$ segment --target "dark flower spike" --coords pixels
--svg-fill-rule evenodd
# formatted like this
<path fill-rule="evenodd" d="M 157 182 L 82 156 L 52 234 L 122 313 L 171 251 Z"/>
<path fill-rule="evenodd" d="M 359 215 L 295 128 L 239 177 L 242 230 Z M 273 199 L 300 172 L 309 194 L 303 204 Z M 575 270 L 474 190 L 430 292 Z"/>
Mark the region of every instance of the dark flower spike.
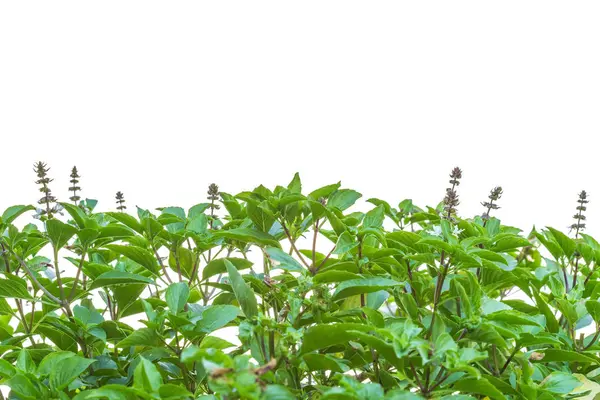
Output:
<path fill-rule="evenodd" d="M 586 221 L 586 216 L 582 214 L 588 209 L 585 204 L 589 203 L 587 192 L 583 190 L 579 193 L 579 197 L 577 201 L 579 203 L 575 210 L 579 211 L 572 217 L 577 221 L 570 226 L 571 230 L 575 230 L 575 237 L 578 238 L 580 231 L 585 229 L 586 225 L 582 221 Z"/>
<path fill-rule="evenodd" d="M 77 206 L 77 202 L 82 198 L 76 192 L 81 191 L 81 187 L 78 186 L 80 176 L 78 175 L 78 171 L 76 166 L 74 166 L 70 175 L 71 179 L 70 180 L 71 186 L 69 187 L 69 191 L 73 192 L 73 194 L 69 199 Z"/>
<path fill-rule="evenodd" d="M 451 179 L 449 182 L 454 186 L 458 186 L 460 183 L 459 181 L 462 177 L 462 172 L 460 168 L 458 167 L 454 167 L 450 175 Z"/>
<path fill-rule="evenodd" d="M 450 220 L 452 220 L 455 213 L 456 215 L 456 208 L 459 204 L 458 194 L 455 189 L 460 183 L 460 179 L 462 178 L 462 172 L 460 168 L 456 167 L 452 171 L 450 175 L 450 181 L 449 181 L 452 185 L 452 187 L 446 189 L 446 195 L 444 199 L 444 210 L 446 214 L 445 217 Z"/>
<path fill-rule="evenodd" d="M 34 170 L 38 178 L 35 182 L 36 184 L 40 185 L 39 191 L 43 193 L 43 197 L 38 200 L 38 203 L 44 207 L 37 210 L 37 218 L 42 219 L 52 219 L 54 213 L 58 213 L 63 209 L 58 205 L 52 203 L 56 203 L 57 199 L 53 196 L 48 184 L 54 180 L 48 177 L 49 169 L 46 164 L 40 161 L 34 164 Z"/>
<path fill-rule="evenodd" d="M 213 183 L 209 185 L 209 186 L 207 194 L 208 194 L 208 198 L 211 202 L 210 208 L 213 209 L 219 209 L 219 205 L 215 204 L 214 202 L 218 200 L 219 200 L 220 196 L 219 187 L 214 183 Z"/>
<path fill-rule="evenodd" d="M 122 212 L 127 208 L 125 205 L 125 201 L 124 194 L 120 191 L 119 190 L 116 194 L 117 211 L 118 210 Z"/>
<path fill-rule="evenodd" d="M 490 217 L 490 210 L 496 210 L 500 208 L 495 202 L 501 198 L 503 191 L 502 187 L 498 186 L 491 190 L 488 198 L 491 200 L 480 203 L 487 209 L 483 214 L 482 219 L 484 220 L 484 224 Z"/>

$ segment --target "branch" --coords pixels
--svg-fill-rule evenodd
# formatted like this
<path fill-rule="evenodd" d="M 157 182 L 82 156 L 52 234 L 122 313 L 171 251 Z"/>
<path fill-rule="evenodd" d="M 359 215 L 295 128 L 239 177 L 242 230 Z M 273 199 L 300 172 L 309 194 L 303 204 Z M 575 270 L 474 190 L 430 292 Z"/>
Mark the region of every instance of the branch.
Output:
<path fill-rule="evenodd" d="M 32 281 L 38 288 L 44 292 L 44 294 L 56 303 L 60 305 L 64 305 L 62 301 L 51 293 L 40 283 L 32 272 L 22 259 L 12 250 L 10 251 L 29 276 Z"/>
<path fill-rule="evenodd" d="M 83 250 L 81 258 L 73 285 L 70 293 L 68 297 L 68 302 L 72 301 L 75 294 L 76 289 L 80 276 L 84 262 L 87 249 L 88 248 L 84 247 Z"/>
<path fill-rule="evenodd" d="M 311 269 L 310 268 L 309 264 L 305 261 L 301 253 L 300 253 L 291 237 L 290 233 L 285 224 L 282 220 L 281 224 L 287 237 L 290 242 L 291 246 L 294 251 L 298 256 L 301 262 L 309 269 Z"/>

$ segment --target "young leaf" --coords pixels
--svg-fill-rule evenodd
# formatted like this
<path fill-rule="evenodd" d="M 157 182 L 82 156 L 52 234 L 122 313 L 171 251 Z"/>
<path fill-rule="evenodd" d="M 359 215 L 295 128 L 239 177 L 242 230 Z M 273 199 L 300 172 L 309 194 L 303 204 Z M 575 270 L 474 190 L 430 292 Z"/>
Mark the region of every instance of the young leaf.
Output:
<path fill-rule="evenodd" d="M 77 232 L 77 228 L 71 225 L 66 224 L 62 222 L 57 219 L 49 219 L 46 223 L 48 237 L 56 249 L 60 249 L 65 246 L 73 235 Z"/>
<path fill-rule="evenodd" d="M 183 282 L 178 282 L 170 285 L 166 290 L 165 299 L 170 310 L 174 313 L 178 313 L 183 310 L 188 300 L 190 293 L 187 283 Z"/>
<path fill-rule="evenodd" d="M 351 296 L 363 293 L 370 293 L 385 289 L 389 289 L 398 286 L 404 285 L 404 282 L 400 282 L 385 278 L 373 277 L 375 278 L 362 278 L 345 281 L 339 284 L 333 296 L 333 300 L 339 300 Z"/>
<path fill-rule="evenodd" d="M 135 246 L 129 245 L 106 245 L 105 247 L 121 255 L 126 257 L 139 264 L 151 272 L 155 274 L 158 272 L 158 265 L 156 260 L 153 254 L 149 251 L 143 248 Z"/>
<path fill-rule="evenodd" d="M 225 264 L 235 296 L 244 314 L 248 318 L 252 318 L 258 315 L 258 310 L 256 298 L 251 288 L 247 285 L 235 266 L 228 260 L 224 260 Z"/>
<path fill-rule="evenodd" d="M 306 269 L 302 267 L 302 265 L 291 256 L 286 253 L 279 248 L 273 247 L 265 247 L 265 253 L 270 257 L 273 262 L 273 268 L 279 268 L 290 271 L 300 272 L 304 272 Z"/>
<path fill-rule="evenodd" d="M 133 383 L 134 381 L 134 387 L 139 389 L 147 393 L 154 393 L 158 391 L 163 382 L 162 376 L 155 365 L 150 361 L 143 357 L 140 357 L 140 361 L 135 369 Z"/>

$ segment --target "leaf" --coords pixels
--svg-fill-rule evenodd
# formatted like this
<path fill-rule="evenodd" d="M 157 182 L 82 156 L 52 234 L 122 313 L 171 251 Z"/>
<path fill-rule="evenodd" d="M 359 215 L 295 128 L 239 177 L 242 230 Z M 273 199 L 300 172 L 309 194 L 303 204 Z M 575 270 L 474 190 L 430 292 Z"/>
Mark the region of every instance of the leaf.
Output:
<path fill-rule="evenodd" d="M 174 313 L 178 313 L 183 310 L 188 300 L 190 293 L 190 291 L 187 283 L 183 282 L 178 282 L 170 284 L 166 291 L 165 299 L 170 310 Z"/>
<path fill-rule="evenodd" d="M 416 244 L 423 244 L 431 246 L 440 251 L 444 251 L 448 254 L 452 254 L 454 249 L 453 249 L 452 245 L 440 239 L 430 238 L 424 238 L 426 239 L 422 239 Z"/>
<path fill-rule="evenodd" d="M 91 290 L 102 287 L 109 286 L 119 285 L 136 284 L 154 284 L 153 280 L 144 276 L 127 272 L 114 270 L 103 273 L 95 279 L 93 281 L 89 288 Z"/>
<path fill-rule="evenodd" d="M 30 351 L 26 349 L 22 349 L 19 353 L 17 359 L 16 366 L 21 372 L 31 373 L 35 372 L 36 366 L 30 354 Z"/>
<path fill-rule="evenodd" d="M 31 210 L 35 210 L 34 206 L 28 205 L 16 205 L 8 208 L 4 211 L 0 219 L 0 224 L 4 224 L 8 225 L 12 223 L 17 217 L 26 212 Z"/>
<path fill-rule="evenodd" d="M 53 218 L 46 221 L 46 228 L 48 237 L 53 245 L 56 249 L 60 249 L 66 245 L 73 235 L 77 232 L 77 228 L 71 225 L 66 224 L 57 219 Z"/>
<path fill-rule="evenodd" d="M 577 387 L 581 386 L 581 382 L 574 376 L 570 373 L 555 371 L 545 378 L 541 383 L 541 388 L 555 394 L 567 394 L 573 391 Z"/>
<path fill-rule="evenodd" d="M 291 256 L 286 253 L 279 248 L 273 247 L 266 247 L 265 251 L 274 263 L 274 268 L 280 268 L 285 270 L 298 272 L 302 272 L 306 271 L 298 261 Z"/>
<path fill-rule="evenodd" d="M 363 227 L 368 228 L 381 228 L 384 220 L 385 214 L 385 210 L 383 205 L 380 205 L 366 213 L 365 217 L 363 221 Z"/>
<path fill-rule="evenodd" d="M 95 229 L 87 228 L 83 228 L 83 229 L 78 230 L 77 235 L 82 246 L 87 247 L 88 247 L 97 239 L 99 235 L 99 231 Z"/>
<path fill-rule="evenodd" d="M 329 198 L 327 202 L 327 206 L 339 209 L 340 211 L 344 211 L 353 205 L 362 195 L 354 190 L 348 189 L 342 189 L 334 192 Z"/>
<path fill-rule="evenodd" d="M 590 301 L 586 301 L 585 305 L 586 309 L 596 323 L 600 324 L 600 302 L 596 300 L 588 300 Z"/>
<path fill-rule="evenodd" d="M 561 311 L 562 314 L 567 320 L 571 326 L 574 326 L 578 319 L 578 314 L 575 305 L 571 304 L 568 300 L 564 299 L 556 299 L 557 308 Z"/>
<path fill-rule="evenodd" d="M 69 351 L 59 351 L 57 352 L 53 352 L 44 357 L 39 366 L 37 370 L 38 374 L 43 375 L 49 375 L 54 370 L 58 368 L 59 363 L 69 358 L 78 356 L 74 353 Z"/>
<path fill-rule="evenodd" d="M 298 398 L 293 394 L 292 394 L 288 388 L 282 385 L 276 384 L 269 384 L 266 388 L 263 393 L 263 397 L 260 399 L 267 400 L 294 400 Z"/>
<path fill-rule="evenodd" d="M 518 341 L 519 346 L 524 347 L 528 347 L 534 345 L 550 345 L 559 346 L 563 343 L 552 334 L 540 332 L 535 335 L 528 333 L 524 333 L 519 336 Z"/>
<path fill-rule="evenodd" d="M 180 400 L 193 398 L 192 394 L 186 389 L 181 386 L 174 384 L 167 383 L 160 386 L 158 392 L 159 395 L 162 400 Z"/>
<path fill-rule="evenodd" d="M 237 228 L 233 229 L 218 231 L 214 232 L 213 235 L 217 237 L 221 237 L 246 243 L 252 243 L 257 245 L 266 246 L 280 247 L 279 243 L 274 237 L 267 233 L 256 230 L 245 228 Z"/>
<path fill-rule="evenodd" d="M 495 262 L 501 263 L 505 265 L 508 265 L 508 261 L 501 255 L 495 252 L 488 250 L 476 248 L 471 251 L 470 255 L 475 255 L 479 257 L 490 261 Z"/>
<path fill-rule="evenodd" d="M 194 272 L 195 260 L 196 257 L 192 251 L 185 247 L 178 247 L 175 251 L 171 250 L 169 254 L 168 263 L 171 269 L 175 271 L 181 271 L 182 275 L 187 278 L 190 278 L 190 274 Z"/>
<path fill-rule="evenodd" d="M 555 333 L 559 331 L 559 326 L 554 314 L 545 301 L 544 301 L 536 290 L 533 290 L 533 293 L 537 306 L 545 317 L 546 321 L 546 327 L 551 333 Z"/>
<path fill-rule="evenodd" d="M 600 384 L 597 383 L 589 379 L 583 374 L 572 374 L 579 380 L 582 385 L 575 389 L 569 394 L 574 394 L 581 395 L 579 394 L 589 393 L 581 397 L 576 397 L 580 400 L 595 400 L 600 393 Z"/>
<path fill-rule="evenodd" d="M 86 225 L 87 216 L 81 208 L 72 204 L 62 202 L 58 204 L 60 204 L 69 214 L 73 219 L 76 224 L 80 229 L 85 229 Z"/>
<path fill-rule="evenodd" d="M 132 333 L 120 342 L 115 345 L 119 348 L 134 346 L 155 346 L 159 344 L 159 337 L 155 330 L 151 328 L 142 328 L 132 332 Z"/>
<path fill-rule="evenodd" d="M 344 231 L 338 238 L 333 254 L 343 254 L 348 252 L 357 247 L 359 244 L 355 237 L 347 231 Z"/>
<path fill-rule="evenodd" d="M 122 385 L 116 384 L 108 384 L 100 388 L 91 390 L 87 390 L 79 393 L 72 400 L 98 400 L 102 399 L 119 400 L 138 400 L 140 397 L 140 393 L 136 389 Z"/>
<path fill-rule="evenodd" d="M 202 234 L 206 233 L 208 226 L 208 217 L 204 214 L 199 214 L 199 215 L 192 217 L 186 225 L 186 229 L 197 234 Z"/>
<path fill-rule="evenodd" d="M 164 217 L 170 220 L 169 216 L 175 221 L 167 224 L 165 226 L 168 232 L 175 233 L 179 232 L 183 230 L 185 226 L 186 215 L 184 210 L 180 207 L 166 207 L 161 209 L 161 214 L 158 219 L 160 223 L 162 218 Z"/>
<path fill-rule="evenodd" d="M 341 185 L 340 181 L 338 183 L 325 186 L 311 192 L 308 196 L 309 198 L 313 200 L 318 201 L 322 198 L 326 198 L 331 195 L 331 194 L 337 190 L 338 190 Z"/>
<path fill-rule="evenodd" d="M 74 356 L 63 359 L 56 363 L 56 364 L 50 373 L 49 378 L 50 387 L 56 390 L 61 390 L 65 388 L 78 377 L 92 364 L 97 360 L 87 359 L 74 354 Z"/>
<path fill-rule="evenodd" d="M 76 305 L 73 309 L 73 313 L 76 320 L 86 327 L 91 326 L 102 323 L 104 319 L 100 313 L 96 309 L 92 308 L 85 307 L 80 305 Z"/>
<path fill-rule="evenodd" d="M 571 258 L 576 248 L 576 244 L 574 240 L 570 238 L 563 233 L 551 227 L 546 227 L 551 233 L 554 238 L 563 251 L 567 258 Z"/>
<path fill-rule="evenodd" d="M 248 318 L 257 317 L 258 311 L 256 298 L 251 288 L 247 285 L 235 266 L 228 260 L 225 260 L 225 264 L 235 296 L 244 314 Z"/>
<path fill-rule="evenodd" d="M 451 335 L 446 332 L 443 332 L 436 338 L 434 346 L 435 350 L 433 354 L 442 360 L 446 352 L 452 351 L 456 352 L 458 351 L 458 347 L 456 343 L 453 339 Z"/>
<path fill-rule="evenodd" d="M 30 300 L 32 297 L 29 293 L 25 284 L 20 284 L 20 282 L 13 279 L 0 279 L 0 298 L 13 298 Z"/>
<path fill-rule="evenodd" d="M 126 213 L 120 212 L 108 212 L 106 214 L 113 218 L 132 229 L 138 233 L 142 235 L 144 231 L 142 226 L 138 220 L 134 217 Z"/>
<path fill-rule="evenodd" d="M 301 177 L 300 179 L 299 173 L 296 172 L 292 180 L 288 185 L 287 187 L 290 192 L 300 194 L 302 190 Z"/>
<path fill-rule="evenodd" d="M 247 213 L 249 218 L 251 219 L 255 226 L 259 231 L 267 233 L 269 232 L 275 221 L 275 217 L 271 211 L 259 204 L 255 204 L 252 202 L 248 202 L 246 208 Z"/>
<path fill-rule="evenodd" d="M 31 381 L 26 375 L 19 373 L 11 377 L 8 381 L 3 384 L 11 388 L 11 392 L 17 395 L 20 400 L 34 400 L 43 398 L 40 391 Z"/>
<path fill-rule="evenodd" d="M 234 258 L 230 257 L 228 258 L 222 258 L 211 260 L 204 268 L 202 274 L 202 279 L 205 280 L 215 275 L 224 273 L 227 271 L 225 263 L 226 260 L 233 264 L 237 270 L 241 270 L 249 268 L 252 266 L 252 262 L 246 259 L 240 258 Z"/>
<path fill-rule="evenodd" d="M 377 278 L 364 278 L 345 281 L 339 284 L 333 296 L 333 300 L 339 300 L 351 296 L 364 293 L 369 293 L 398 286 L 404 285 L 404 283 L 389 279 L 376 277 Z"/>
<path fill-rule="evenodd" d="M 311 353 L 303 355 L 303 360 L 307 365 L 310 371 L 331 371 L 335 372 L 342 373 L 348 370 L 350 368 L 344 364 L 343 359 L 339 359 L 331 356 L 322 354 Z"/>
<path fill-rule="evenodd" d="M 506 323 L 510 325 L 520 325 L 541 326 L 538 322 L 531 317 L 526 314 L 521 313 L 515 310 L 502 310 L 489 314 L 486 318 L 493 321 L 497 321 Z"/>
<path fill-rule="evenodd" d="M 131 245 L 117 245 L 111 244 L 104 247 L 126 257 L 139 264 L 151 272 L 155 274 L 158 272 L 158 267 L 157 262 L 153 254 L 149 251 L 143 248 Z"/>
<path fill-rule="evenodd" d="M 327 270 L 329 271 L 324 271 L 316 274 L 313 278 L 313 282 L 318 284 L 329 283 L 336 283 L 345 281 L 353 279 L 363 279 L 360 275 L 350 272 L 337 270 Z"/>
<path fill-rule="evenodd" d="M 351 330 L 346 333 L 350 335 L 355 335 L 356 339 L 358 339 L 367 345 L 371 348 L 376 350 L 380 356 L 382 356 L 393 365 L 398 366 L 402 363 L 397 356 L 393 346 L 391 343 L 388 343 L 376 336 L 372 332 L 366 333 L 361 331 Z"/>
<path fill-rule="evenodd" d="M 453 386 L 453 390 L 461 391 L 467 393 L 472 393 L 479 394 L 490 397 L 492 399 L 505 400 L 506 398 L 499 390 L 486 379 L 483 377 L 479 379 L 468 377 L 466 378 L 462 378 L 455 382 Z"/>
<path fill-rule="evenodd" d="M 163 382 L 162 376 L 155 365 L 150 361 L 143 357 L 140 357 L 140 361 L 134 371 L 134 387 L 139 389 L 148 393 L 154 393 L 158 391 Z"/>
<path fill-rule="evenodd" d="M 331 346 L 336 344 L 345 343 L 355 338 L 355 334 L 350 331 L 367 332 L 376 329 L 368 325 L 357 323 L 339 323 L 337 324 L 327 324 L 317 325 L 309 328 L 305 331 L 302 344 L 300 351 L 300 354 L 305 354 L 313 351 Z"/>
<path fill-rule="evenodd" d="M 9 378 L 15 375 L 17 371 L 16 370 L 9 362 L 5 360 L 0 358 L 0 377 L 3 378 Z"/>
<path fill-rule="evenodd" d="M 510 235 L 512 236 L 507 236 L 499 238 L 493 245 L 490 250 L 494 252 L 505 252 L 511 250 L 517 249 L 518 248 L 530 246 L 531 244 L 527 239 L 517 236 Z"/>
<path fill-rule="evenodd" d="M 210 305 L 202 313 L 202 319 L 196 322 L 195 330 L 200 332 L 209 333 L 223 327 L 232 321 L 236 319 L 239 313 L 239 308 L 231 305 Z"/>
<path fill-rule="evenodd" d="M 559 260 L 564 253 L 559 245 L 552 237 L 548 238 L 541 234 L 536 232 L 535 236 L 542 244 L 551 254 L 555 260 Z"/>
<path fill-rule="evenodd" d="M 123 239 L 135 236 L 135 233 L 130 229 L 124 226 L 115 224 L 110 224 L 99 228 L 99 233 L 98 238 L 112 238 L 116 240 L 119 239 Z"/>
<path fill-rule="evenodd" d="M 235 345 L 225 340 L 215 336 L 206 336 L 202 341 L 199 347 L 201 349 L 213 349 L 222 350 L 228 348 L 235 347 Z M 236 312 L 237 314 L 237 307 Z"/>
<path fill-rule="evenodd" d="M 567 362 L 595 363 L 599 363 L 597 359 L 587 355 L 573 351 L 568 350 L 556 349 L 543 349 L 544 356 L 541 361 L 545 363 L 554 361 Z"/>

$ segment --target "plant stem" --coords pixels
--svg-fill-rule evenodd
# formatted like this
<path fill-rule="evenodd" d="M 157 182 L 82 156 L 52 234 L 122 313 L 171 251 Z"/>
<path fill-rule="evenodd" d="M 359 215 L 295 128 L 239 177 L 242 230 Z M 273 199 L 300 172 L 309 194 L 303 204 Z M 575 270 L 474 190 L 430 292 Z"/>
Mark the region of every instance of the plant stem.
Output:
<path fill-rule="evenodd" d="M 8 273 L 12 272 L 10 270 L 10 266 L 9 261 L 8 254 L 5 246 L 4 243 L 0 242 L 1 249 L 3 258 L 5 263 L 6 272 Z"/>
<path fill-rule="evenodd" d="M 173 283 L 167 272 L 166 268 L 163 262 L 161 257 L 160 257 L 154 244 L 152 244 L 152 248 L 162 270 L 164 275 L 167 280 L 169 284 Z"/>
<path fill-rule="evenodd" d="M 64 288 L 62 280 L 58 263 L 58 248 L 55 247 L 57 246 L 53 246 L 54 264 L 55 271 L 57 284 L 59 288 L 60 292 L 61 303 L 62 302 L 66 300 Z"/>
<path fill-rule="evenodd" d="M 319 225 L 319 219 L 317 218 L 314 225 L 314 231 L 312 249 L 312 266 L 310 270 L 313 275 L 316 273 L 316 247 L 317 239 L 319 228 L 318 223 Z"/>
<path fill-rule="evenodd" d="M 71 291 L 69 295 L 68 299 L 69 303 L 73 298 L 75 294 L 77 285 L 81 274 L 85 258 L 87 251 L 87 247 L 84 247 L 82 253 L 79 265 L 78 266 L 76 275 L 73 284 Z"/>
<path fill-rule="evenodd" d="M 506 369 L 510 363 L 510 362 L 519 350 L 519 347 L 515 345 L 515 347 L 512 352 L 507 359 L 505 363 L 499 372 L 499 375 L 501 375 Z"/>
<path fill-rule="evenodd" d="M 565 290 L 568 294 L 569 290 L 570 292 L 569 285 L 566 269 L 565 265 L 561 263 L 561 267 L 563 274 L 564 282 L 565 286 Z"/>
<path fill-rule="evenodd" d="M 596 332 L 592 339 L 590 341 L 583 349 L 584 350 L 586 350 L 592 346 L 593 346 L 596 341 L 600 335 L 600 330 L 598 326 L 597 327 Z"/>
<path fill-rule="evenodd" d="M 23 324 L 24 329 L 26 333 L 30 333 L 30 328 L 27 323 L 23 310 L 22 303 L 21 299 L 15 299 L 15 302 L 21 319 L 21 323 Z"/>
<path fill-rule="evenodd" d="M 443 284 L 447 275 L 450 263 L 450 259 L 444 264 L 445 253 L 442 251 L 440 260 L 442 265 L 443 265 L 443 269 L 441 273 L 438 277 L 437 283 L 434 294 L 434 300 L 432 317 L 427 337 L 432 335 L 433 329 L 435 321 L 437 310 L 438 304 L 441 297 L 441 293 L 443 288 Z"/>
<path fill-rule="evenodd" d="M 179 282 L 182 282 L 182 275 L 180 262 L 178 252 L 178 248 L 174 248 L 172 251 L 174 258 L 176 263 L 177 271 Z"/>
<path fill-rule="evenodd" d="M 422 384 L 416 370 L 412 361 L 409 361 L 410 367 L 417 385 L 422 393 L 427 393 L 426 389 Z"/>
<path fill-rule="evenodd" d="M 22 259 L 18 257 L 14 251 L 10 250 L 19 263 L 29 276 L 33 282 L 39 289 L 43 291 L 45 295 L 59 305 L 63 305 L 62 300 L 55 296 L 51 293 L 40 283 L 32 272 Z"/>
<path fill-rule="evenodd" d="M 594 268 L 590 267 L 590 272 L 587 276 L 584 282 L 584 286 L 585 286 L 593 274 L 594 272 Z"/>
<path fill-rule="evenodd" d="M 309 265 L 304 258 L 295 245 L 295 243 L 291 236 L 291 235 L 284 221 L 280 221 L 280 222 L 289 241 L 293 250 L 297 255 L 302 263 L 310 270 L 310 266 Z"/>

